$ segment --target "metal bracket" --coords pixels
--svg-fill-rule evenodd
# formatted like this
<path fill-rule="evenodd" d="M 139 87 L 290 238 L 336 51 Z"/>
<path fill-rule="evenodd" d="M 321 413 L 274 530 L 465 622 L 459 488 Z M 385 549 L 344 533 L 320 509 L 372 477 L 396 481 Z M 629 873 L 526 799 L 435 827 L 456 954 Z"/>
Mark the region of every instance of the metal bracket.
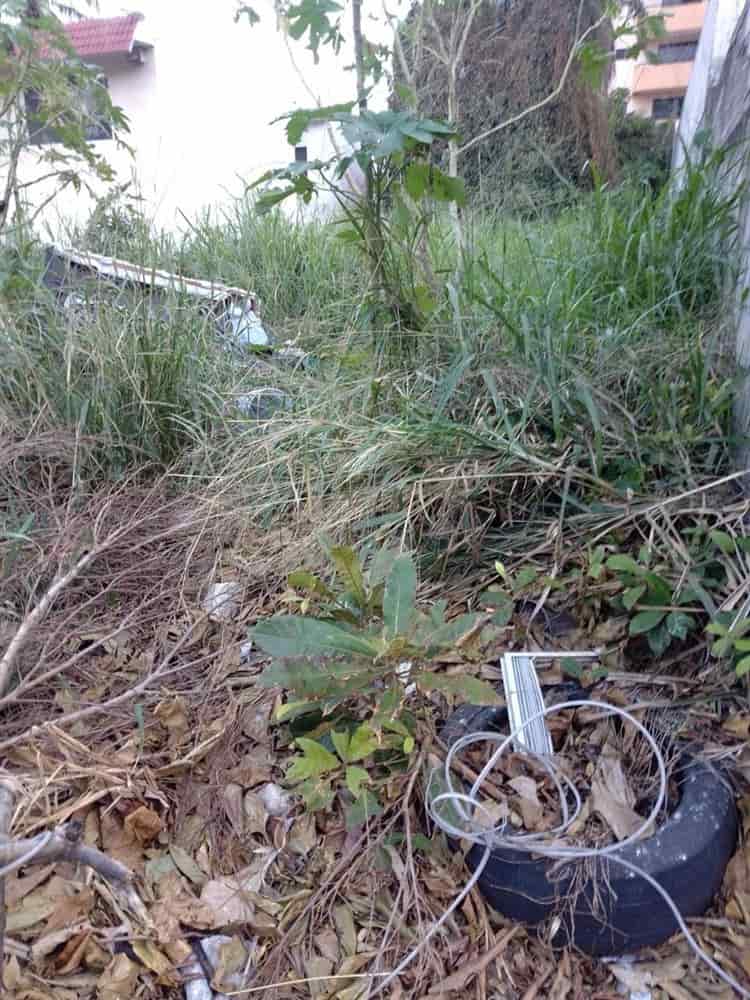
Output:
<path fill-rule="evenodd" d="M 517 752 L 527 752 L 539 755 L 552 755 L 554 751 L 544 716 L 540 716 L 527 725 L 523 725 L 544 710 L 545 705 L 536 667 L 537 662 L 558 659 L 595 659 L 599 657 L 600 650 L 580 652 L 551 651 L 528 652 L 524 651 L 505 653 L 501 659 L 502 673 L 511 732 L 517 732 L 512 744 Z"/>

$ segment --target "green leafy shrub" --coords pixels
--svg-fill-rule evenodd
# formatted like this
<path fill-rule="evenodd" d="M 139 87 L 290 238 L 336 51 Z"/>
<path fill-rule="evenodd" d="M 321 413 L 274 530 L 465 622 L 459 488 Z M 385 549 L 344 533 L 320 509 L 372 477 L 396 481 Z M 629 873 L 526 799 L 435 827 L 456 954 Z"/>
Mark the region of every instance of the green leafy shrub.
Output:
<path fill-rule="evenodd" d="M 717 658 L 729 660 L 737 677 L 744 677 L 750 674 L 750 623 L 750 619 L 741 613 L 722 612 L 717 615 L 715 620 L 708 625 L 706 630 L 709 635 L 717 637 L 713 643 L 711 650 L 712 654 Z"/>
<path fill-rule="evenodd" d="M 353 151 L 327 159 L 288 165 L 265 173 L 251 187 L 265 187 L 257 201 L 259 211 L 266 212 L 292 196 L 308 203 L 322 191 L 333 196 L 340 214 L 338 237 L 360 255 L 370 274 L 364 304 L 371 328 L 381 334 L 424 331 L 441 303 L 435 292 L 436 282 L 427 256 L 422 252 L 433 204 L 464 203 L 464 182 L 443 172 L 430 160 L 433 143 L 455 136 L 455 128 L 445 122 L 421 118 L 408 111 L 392 111 L 351 113 L 351 105 L 338 105 L 314 110 L 299 110 L 287 115 L 287 139 L 295 146 L 311 124 L 318 122 L 340 130 Z M 353 168 L 359 168 L 363 190 L 353 193 L 346 175 Z M 398 338 L 384 343 L 388 357 L 413 343 Z M 267 187 L 280 181 L 281 187 Z"/>
<path fill-rule="evenodd" d="M 619 600 L 623 609 L 632 614 L 628 633 L 633 636 L 645 635 L 651 650 L 657 657 L 665 652 L 674 639 L 684 640 L 688 633 L 696 628 L 698 623 L 694 615 L 673 605 L 673 583 L 649 567 L 650 552 L 644 546 L 637 560 L 626 554 L 614 554 L 606 560 L 606 567 L 616 575 L 623 587 Z M 691 595 L 683 590 L 681 597 L 684 602 Z"/>
<path fill-rule="evenodd" d="M 337 791 L 346 793 L 350 818 L 374 814 L 380 807 L 377 789 L 393 770 L 402 767 L 415 748 L 417 735 L 416 719 L 406 704 L 406 691 L 440 692 L 482 705 L 498 702 L 492 686 L 471 676 L 448 676 L 430 669 L 431 660 L 477 626 L 481 616 L 468 613 L 446 622 L 446 603 L 441 601 L 424 611 L 417 607 L 417 572 L 412 556 L 387 549 L 380 550 L 363 566 L 352 548 L 335 547 L 329 550 L 339 587 L 334 590 L 319 577 L 303 570 L 290 574 L 288 599 L 302 613 L 276 615 L 256 625 L 250 635 L 260 648 L 275 658 L 261 677 L 261 685 L 284 687 L 292 696 L 278 711 L 278 720 L 290 722 L 300 754 L 293 760 L 287 776 L 313 810 L 329 805 Z M 504 624 L 510 616 L 509 607 L 495 613 Z"/>
<path fill-rule="evenodd" d="M 679 544 L 643 544 L 631 554 L 621 551 L 612 551 L 613 546 L 599 546 L 590 554 L 588 576 L 595 581 L 603 580 L 606 573 L 620 583 L 620 589 L 612 593 L 609 604 L 616 612 L 625 612 L 629 617 L 629 636 L 644 636 L 653 655 L 662 656 L 674 642 L 682 642 L 708 621 L 707 632 L 720 637 L 711 650 L 719 658 L 734 657 L 739 668 L 738 655 L 750 651 L 750 644 L 745 648 L 743 616 L 719 610 L 723 594 L 731 587 L 738 571 L 743 572 L 745 556 L 750 550 L 750 539 L 710 526 L 701 518 L 683 526 L 679 536 Z M 739 672 L 745 673 L 750 667 L 749 657 Z"/>

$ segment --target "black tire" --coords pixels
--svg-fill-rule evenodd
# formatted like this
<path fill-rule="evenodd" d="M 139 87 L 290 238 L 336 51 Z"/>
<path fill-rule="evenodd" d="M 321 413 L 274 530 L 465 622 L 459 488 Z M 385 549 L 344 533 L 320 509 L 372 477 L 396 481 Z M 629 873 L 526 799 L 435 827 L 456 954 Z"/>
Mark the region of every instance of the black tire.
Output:
<path fill-rule="evenodd" d="M 616 955 L 659 944 L 678 930 L 676 919 L 663 899 L 651 885 L 608 858 L 596 860 L 598 895 L 591 877 L 582 879 L 581 862 L 570 863 L 550 875 L 553 862 L 508 849 L 494 849 L 477 885 L 490 905 L 505 917 L 533 926 L 558 914 L 563 923 L 552 944 L 563 947 L 571 943 L 590 955 Z M 675 771 L 680 793 L 679 804 L 652 837 L 624 848 L 619 856 L 647 872 L 667 891 L 684 917 L 700 916 L 707 909 L 720 886 L 737 841 L 737 813 L 733 793 L 719 772 L 708 764 L 686 754 Z M 447 746 L 470 732 L 502 731 L 508 722 L 505 709 L 463 706 L 448 718 L 440 737 Z M 484 849 L 476 844 L 466 856 L 467 865 L 474 872 L 484 855 Z M 573 913 L 568 901 L 575 895 Z M 585 883 L 574 895 L 572 887 Z"/>

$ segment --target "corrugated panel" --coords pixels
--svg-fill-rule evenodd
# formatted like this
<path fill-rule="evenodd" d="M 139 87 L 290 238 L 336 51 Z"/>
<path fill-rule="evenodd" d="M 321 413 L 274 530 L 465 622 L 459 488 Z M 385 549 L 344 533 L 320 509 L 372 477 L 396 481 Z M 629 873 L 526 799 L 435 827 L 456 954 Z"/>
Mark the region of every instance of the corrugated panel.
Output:
<path fill-rule="evenodd" d="M 204 281 L 106 256 L 80 251 L 70 248 L 55 247 L 54 252 L 73 264 L 86 268 L 105 278 L 143 285 L 148 287 L 169 290 L 217 302 L 229 300 L 247 302 L 252 310 L 257 312 L 258 308 L 257 297 L 250 291 L 212 281 Z"/>

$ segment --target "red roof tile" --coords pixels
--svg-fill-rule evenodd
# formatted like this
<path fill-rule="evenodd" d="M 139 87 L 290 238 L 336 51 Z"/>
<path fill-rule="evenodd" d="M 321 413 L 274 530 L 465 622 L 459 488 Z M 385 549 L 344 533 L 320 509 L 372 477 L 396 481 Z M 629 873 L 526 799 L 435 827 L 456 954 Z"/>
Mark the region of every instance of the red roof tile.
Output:
<path fill-rule="evenodd" d="M 76 53 L 80 58 L 129 53 L 132 48 L 138 23 L 142 19 L 142 15 L 136 13 L 123 16 L 107 18 L 91 18 L 65 24 L 65 32 Z"/>

